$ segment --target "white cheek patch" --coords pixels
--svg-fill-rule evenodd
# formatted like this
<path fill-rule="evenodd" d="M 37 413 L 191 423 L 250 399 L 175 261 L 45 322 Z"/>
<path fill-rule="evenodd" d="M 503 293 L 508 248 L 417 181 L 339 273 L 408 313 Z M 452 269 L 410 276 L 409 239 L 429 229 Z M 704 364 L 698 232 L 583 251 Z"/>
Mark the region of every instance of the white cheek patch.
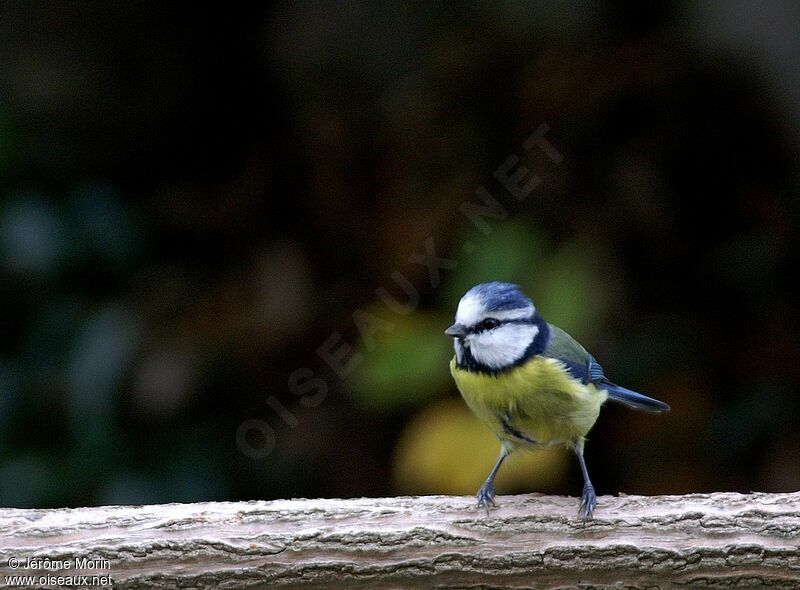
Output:
<path fill-rule="evenodd" d="M 539 333 L 538 326 L 531 324 L 512 324 L 502 325 L 494 329 L 467 336 L 466 340 L 469 344 L 471 354 L 476 361 L 492 369 L 500 369 L 508 366 L 523 358 L 525 352 Z"/>

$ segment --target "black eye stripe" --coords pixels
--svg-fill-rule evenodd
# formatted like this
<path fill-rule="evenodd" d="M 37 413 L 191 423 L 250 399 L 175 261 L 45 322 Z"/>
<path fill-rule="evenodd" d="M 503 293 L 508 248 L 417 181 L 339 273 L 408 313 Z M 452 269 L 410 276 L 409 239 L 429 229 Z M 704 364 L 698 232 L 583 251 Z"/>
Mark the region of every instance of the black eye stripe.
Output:
<path fill-rule="evenodd" d="M 502 320 L 494 318 L 487 318 L 469 328 L 468 332 L 473 334 L 478 333 L 504 325 L 509 324 L 534 324 L 535 322 L 534 317 L 526 318 Z M 484 325 L 487 320 L 491 320 L 497 322 L 491 327 Z"/>
<path fill-rule="evenodd" d="M 498 325 L 489 327 L 485 325 L 486 320 L 484 320 L 470 327 L 469 332 L 472 333 L 480 333 L 489 329 L 491 329 L 500 325 L 500 323 L 496 324 Z"/>

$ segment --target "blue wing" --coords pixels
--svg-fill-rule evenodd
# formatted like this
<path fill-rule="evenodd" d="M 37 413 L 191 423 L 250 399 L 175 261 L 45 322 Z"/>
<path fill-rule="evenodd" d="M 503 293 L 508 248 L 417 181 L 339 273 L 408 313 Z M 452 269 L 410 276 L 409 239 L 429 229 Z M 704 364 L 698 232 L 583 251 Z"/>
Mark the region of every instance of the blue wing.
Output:
<path fill-rule="evenodd" d="M 596 383 L 605 380 L 603 369 L 593 356 L 587 354 L 587 358 L 581 362 L 576 362 L 572 359 L 562 356 L 552 357 L 559 360 L 565 364 L 570 375 L 586 384 L 591 383 Z"/>
<path fill-rule="evenodd" d="M 669 406 L 665 403 L 614 384 L 605 377 L 601 366 L 592 355 L 585 350 L 581 345 L 568 334 L 556 326 L 550 325 L 551 337 L 542 355 L 562 361 L 570 375 L 586 384 L 591 383 L 606 391 L 610 400 L 637 410 L 656 413 L 669 411 Z"/>

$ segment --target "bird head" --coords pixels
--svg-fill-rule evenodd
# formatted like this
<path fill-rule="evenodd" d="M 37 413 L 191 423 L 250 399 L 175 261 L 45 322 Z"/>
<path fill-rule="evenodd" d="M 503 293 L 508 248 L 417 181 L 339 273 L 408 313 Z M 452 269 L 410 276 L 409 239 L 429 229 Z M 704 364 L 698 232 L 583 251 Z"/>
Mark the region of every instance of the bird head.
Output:
<path fill-rule="evenodd" d="M 460 300 L 454 322 L 444 333 L 454 338 L 457 364 L 464 368 L 486 372 L 498 372 L 515 366 L 536 353 L 538 348 L 543 348 L 542 339 L 546 338 L 547 325 L 538 314 L 533 303 L 521 290 L 519 286 L 510 283 L 492 282 L 477 285 L 469 290 Z"/>

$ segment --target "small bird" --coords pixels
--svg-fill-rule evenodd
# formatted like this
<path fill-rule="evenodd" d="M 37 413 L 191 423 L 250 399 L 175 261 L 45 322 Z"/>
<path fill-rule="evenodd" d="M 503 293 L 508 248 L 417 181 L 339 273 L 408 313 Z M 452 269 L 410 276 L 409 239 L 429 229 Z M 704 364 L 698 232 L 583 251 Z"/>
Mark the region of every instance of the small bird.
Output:
<path fill-rule="evenodd" d="M 473 286 L 460 300 L 453 325 L 444 332 L 454 338 L 455 355 L 450 364 L 451 373 L 467 405 L 500 438 L 501 450 L 496 463 L 477 493 L 478 506 L 486 509 L 495 504 L 494 478 L 506 457 L 517 448 L 534 449 L 564 444 L 576 454 L 583 476 L 584 484 L 578 516 L 586 521 L 592 518 L 596 505 L 596 494 L 588 473 L 583 455 L 585 438 L 597 419 L 602 405 L 607 399 L 641 411 L 656 413 L 670 411 L 667 404 L 614 384 L 605 377 L 602 367 L 580 344 L 564 331 L 542 319 L 532 302 L 516 284 L 491 282 Z"/>

